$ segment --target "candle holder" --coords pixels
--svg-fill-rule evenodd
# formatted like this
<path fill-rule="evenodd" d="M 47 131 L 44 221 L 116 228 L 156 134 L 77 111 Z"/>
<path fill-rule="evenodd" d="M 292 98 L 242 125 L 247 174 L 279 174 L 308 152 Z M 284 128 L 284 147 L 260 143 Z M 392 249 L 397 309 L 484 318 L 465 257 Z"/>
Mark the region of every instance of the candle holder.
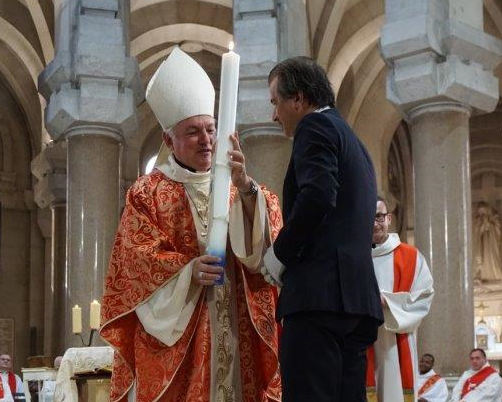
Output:
<path fill-rule="evenodd" d="M 89 337 L 89 339 L 88 343 L 85 343 L 83 337 L 82 338 L 82 333 L 75 333 L 76 336 L 77 334 L 80 338 L 82 343 L 82 346 L 86 347 L 90 347 L 92 343 L 94 335 L 94 333 L 98 330 L 94 329 L 91 329 Z"/>

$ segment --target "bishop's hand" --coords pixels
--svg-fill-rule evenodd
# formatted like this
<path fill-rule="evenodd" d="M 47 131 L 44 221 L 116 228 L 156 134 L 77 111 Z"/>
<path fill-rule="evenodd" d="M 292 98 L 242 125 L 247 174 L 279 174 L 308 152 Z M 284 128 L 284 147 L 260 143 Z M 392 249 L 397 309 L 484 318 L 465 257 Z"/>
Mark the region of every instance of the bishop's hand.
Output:
<path fill-rule="evenodd" d="M 237 131 L 230 136 L 233 146 L 233 150 L 229 151 L 228 154 L 230 159 L 229 164 L 231 168 L 231 179 L 234 186 L 241 192 L 245 193 L 249 191 L 251 186 L 251 178 L 247 175 L 245 163 L 245 158 L 240 147 Z"/>
<path fill-rule="evenodd" d="M 223 272 L 223 268 L 220 266 L 209 265 L 220 262 L 220 258 L 214 256 L 208 255 L 204 255 L 194 259 L 192 271 L 192 281 L 197 284 L 205 286 L 214 285 L 215 281 L 219 279 L 220 276 Z"/>

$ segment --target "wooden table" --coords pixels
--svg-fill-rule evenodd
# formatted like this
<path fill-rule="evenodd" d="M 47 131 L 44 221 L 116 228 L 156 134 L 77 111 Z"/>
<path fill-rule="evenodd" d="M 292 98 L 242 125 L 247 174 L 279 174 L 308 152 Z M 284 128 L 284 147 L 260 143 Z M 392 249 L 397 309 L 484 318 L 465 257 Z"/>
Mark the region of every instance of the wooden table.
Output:
<path fill-rule="evenodd" d="M 109 386 L 105 389 L 94 389 L 94 392 L 89 392 L 89 383 L 96 381 L 104 381 L 109 383 L 111 378 L 111 372 L 107 370 L 98 370 L 95 372 L 79 373 L 70 378 L 75 381 L 77 385 L 78 395 L 78 402 L 101 402 L 105 400 L 109 400 Z"/>

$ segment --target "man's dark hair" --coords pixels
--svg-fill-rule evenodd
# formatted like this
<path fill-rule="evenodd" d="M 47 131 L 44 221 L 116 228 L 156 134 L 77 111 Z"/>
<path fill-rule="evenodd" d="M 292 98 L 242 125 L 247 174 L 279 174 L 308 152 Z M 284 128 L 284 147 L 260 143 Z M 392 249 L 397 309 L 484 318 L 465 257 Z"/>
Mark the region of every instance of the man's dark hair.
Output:
<path fill-rule="evenodd" d="M 389 209 L 388 204 L 385 198 L 379 195 L 377 195 L 377 202 L 383 202 L 386 208 L 387 212 L 389 212 Z"/>
<path fill-rule="evenodd" d="M 313 60 L 307 57 L 300 56 L 298 57 L 290 58 L 283 61 L 276 65 L 270 72 L 268 79 L 269 85 L 277 76 L 277 93 L 283 99 L 290 99 L 301 92 L 310 105 L 318 107 L 328 106 L 335 107 L 335 96 L 328 78 L 324 69 Z"/>
<path fill-rule="evenodd" d="M 435 359 L 433 355 L 429 353 L 424 353 L 422 357 L 428 357 L 432 360 L 432 364 L 436 363 L 435 362 Z"/>
<path fill-rule="evenodd" d="M 480 348 L 476 348 L 472 349 L 469 355 L 469 356 L 473 355 L 471 354 L 475 352 L 479 352 L 484 356 L 482 357 L 486 358 L 486 354 L 484 350 Z"/>

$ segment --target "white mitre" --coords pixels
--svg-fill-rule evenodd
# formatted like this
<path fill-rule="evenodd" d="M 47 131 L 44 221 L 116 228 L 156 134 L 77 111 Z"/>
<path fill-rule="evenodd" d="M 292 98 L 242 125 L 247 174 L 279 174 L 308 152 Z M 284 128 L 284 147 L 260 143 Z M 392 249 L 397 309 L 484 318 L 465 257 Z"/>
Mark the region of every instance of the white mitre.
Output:
<path fill-rule="evenodd" d="M 214 116 L 214 110 L 215 90 L 208 75 L 196 61 L 176 46 L 172 51 L 168 58 L 161 64 L 151 79 L 146 90 L 146 99 L 164 131 L 171 128 L 179 122 L 190 117 L 200 115 L 207 115 Z M 157 157 L 156 166 L 165 162 L 170 152 L 163 142 Z"/>

